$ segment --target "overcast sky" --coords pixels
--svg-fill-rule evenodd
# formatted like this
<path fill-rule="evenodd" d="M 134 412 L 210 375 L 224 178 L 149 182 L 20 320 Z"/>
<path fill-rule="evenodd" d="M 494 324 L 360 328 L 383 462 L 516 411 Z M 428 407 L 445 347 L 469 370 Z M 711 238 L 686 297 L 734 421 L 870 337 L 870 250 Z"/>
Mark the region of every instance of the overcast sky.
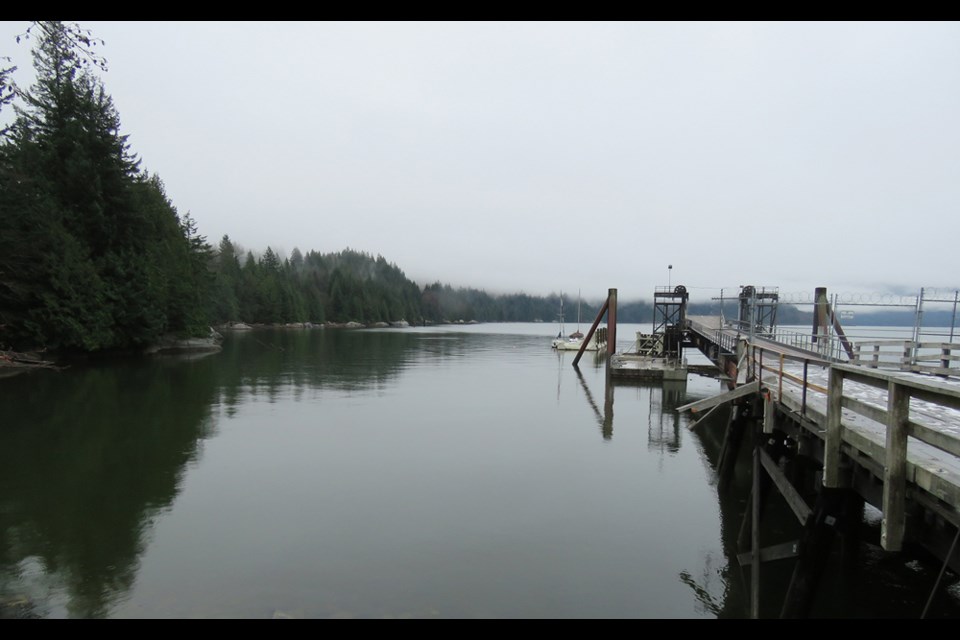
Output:
<path fill-rule="evenodd" d="M 160 176 L 180 214 L 189 212 L 214 246 L 225 233 L 245 249 L 331 252 L 349 248 L 385 257 L 422 285 L 430 282 L 539 295 L 563 290 L 599 300 L 616 287 L 621 299 L 651 298 L 656 286 L 684 284 L 695 299 L 736 292 L 739 285 L 778 286 L 781 292 L 875 292 L 960 286 L 960 23 L 589 22 L 409 23 L 80 22 L 103 40 L 109 70 L 101 75 L 144 168 Z M 14 43 L 28 22 L 2 22 L 0 52 L 18 63 L 17 82 L 31 84 L 30 43 Z"/>

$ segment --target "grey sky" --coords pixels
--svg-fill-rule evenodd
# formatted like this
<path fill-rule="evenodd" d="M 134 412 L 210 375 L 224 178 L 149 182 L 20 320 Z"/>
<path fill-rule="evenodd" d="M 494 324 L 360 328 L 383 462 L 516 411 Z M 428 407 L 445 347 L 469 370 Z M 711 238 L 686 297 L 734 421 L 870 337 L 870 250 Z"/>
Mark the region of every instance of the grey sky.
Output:
<path fill-rule="evenodd" d="M 655 286 L 685 284 L 696 299 L 749 284 L 805 293 L 824 285 L 832 292 L 956 287 L 960 282 L 954 246 L 960 230 L 960 23 L 734 23 L 536 23 L 404 23 L 80 22 L 103 40 L 109 71 L 102 76 L 121 116 L 122 128 L 147 169 L 160 175 L 180 213 L 190 213 L 213 245 L 225 234 L 246 249 L 337 251 L 348 247 L 387 258 L 416 281 L 538 294 L 580 289 L 587 298 L 601 298 L 614 286 L 625 299 L 650 298 Z M 18 83 L 30 83 L 29 44 L 13 42 L 26 23 L 0 22 L 0 52 L 19 64 Z"/>

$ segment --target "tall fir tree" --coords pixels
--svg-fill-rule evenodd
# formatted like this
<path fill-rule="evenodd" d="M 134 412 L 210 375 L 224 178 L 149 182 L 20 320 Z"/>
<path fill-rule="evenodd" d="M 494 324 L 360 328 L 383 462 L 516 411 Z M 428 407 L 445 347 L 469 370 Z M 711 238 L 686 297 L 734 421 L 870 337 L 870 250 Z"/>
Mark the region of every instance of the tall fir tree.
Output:
<path fill-rule="evenodd" d="M 208 283 L 205 277 L 209 249 L 188 218 L 182 221 L 166 196 L 158 178 L 143 173 L 125 135 L 120 134 L 120 117 L 82 46 L 91 42 L 77 27 L 58 22 L 35 23 L 36 44 L 32 53 L 37 80 L 30 90 L 16 92 L 24 104 L 14 104 L 17 117 L 0 145 L 0 222 L 5 230 L 0 245 L 0 343 L 89 351 L 136 348 L 147 345 L 165 333 L 196 334 L 203 330 Z"/>

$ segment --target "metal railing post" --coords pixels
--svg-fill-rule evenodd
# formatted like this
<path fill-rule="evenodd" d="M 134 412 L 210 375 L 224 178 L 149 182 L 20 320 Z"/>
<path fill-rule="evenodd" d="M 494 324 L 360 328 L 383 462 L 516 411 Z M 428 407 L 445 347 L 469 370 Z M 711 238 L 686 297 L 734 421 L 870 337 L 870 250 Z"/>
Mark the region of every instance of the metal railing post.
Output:
<path fill-rule="evenodd" d="M 778 398 L 783 398 L 783 374 L 784 356 L 781 352 L 779 359 L 779 370 L 778 393 Z"/>
<path fill-rule="evenodd" d="M 806 417 L 806 413 L 807 381 L 808 365 L 809 361 L 805 358 L 803 361 L 803 379 L 802 396 L 801 415 Z"/>
<path fill-rule="evenodd" d="M 956 290 L 953 305 L 953 310 L 951 322 L 951 327 L 950 334 L 948 342 L 953 342 L 955 324 L 958 301 L 960 298 L 960 290 Z"/>

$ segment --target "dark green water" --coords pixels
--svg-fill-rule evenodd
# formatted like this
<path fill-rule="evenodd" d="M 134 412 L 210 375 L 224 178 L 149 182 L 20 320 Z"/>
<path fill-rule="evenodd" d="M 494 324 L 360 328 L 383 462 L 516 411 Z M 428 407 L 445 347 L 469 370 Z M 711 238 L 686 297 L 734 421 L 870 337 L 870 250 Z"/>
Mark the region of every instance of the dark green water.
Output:
<path fill-rule="evenodd" d="M 0 603 L 7 614 L 59 618 L 687 618 L 746 617 L 745 584 L 731 555 L 746 497 L 735 490 L 719 499 L 713 472 L 724 417 L 691 431 L 672 408 L 719 391 L 718 382 L 691 375 L 687 383 L 663 387 L 608 382 L 604 365 L 585 355 L 578 372 L 570 366 L 574 355 L 550 350 L 553 325 L 511 324 L 393 330 L 257 331 L 227 335 L 223 352 L 199 358 L 163 357 L 74 366 L 63 372 L 37 371 L 0 380 Z M 829 573 L 815 615 L 834 617 L 919 617 L 940 567 L 907 558 L 884 558 L 869 545 L 857 574 Z M 785 567 L 765 569 L 764 615 L 778 614 Z M 956 589 L 949 578 L 928 617 L 960 616 Z M 789 513 L 777 520 L 775 505 L 770 521 L 791 535 Z M 623 343 L 644 326 L 618 329 Z"/>

